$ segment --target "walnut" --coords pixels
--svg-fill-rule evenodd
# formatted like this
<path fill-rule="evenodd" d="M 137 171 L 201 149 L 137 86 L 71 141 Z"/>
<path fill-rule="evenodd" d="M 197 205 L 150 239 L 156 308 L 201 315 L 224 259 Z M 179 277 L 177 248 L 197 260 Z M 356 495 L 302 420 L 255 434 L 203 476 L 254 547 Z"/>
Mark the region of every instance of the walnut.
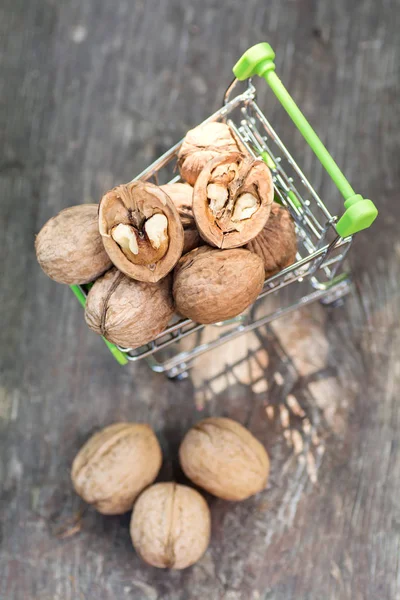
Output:
<path fill-rule="evenodd" d="M 101 200 L 99 210 L 99 228 L 106 251 L 115 266 L 126 275 L 136 280 L 155 283 L 164 277 L 171 271 L 182 254 L 183 244 L 183 230 L 178 213 L 174 205 L 165 192 L 155 185 L 145 182 L 137 181 L 125 185 L 121 185 L 108 192 Z"/>
<path fill-rule="evenodd" d="M 274 193 L 271 173 L 266 164 L 249 156 L 237 152 L 228 154 L 223 154 L 207 163 L 198 177 L 194 188 L 193 199 L 193 212 L 197 227 L 201 235 L 210 245 L 225 249 L 242 246 L 258 235 L 267 221 L 270 213 Z"/>
<path fill-rule="evenodd" d="M 293 264 L 296 260 L 297 246 L 297 242 L 294 222 L 288 210 L 274 202 L 272 206 L 270 217 L 260 234 L 247 244 L 246 248 L 253 252 L 262 258 L 264 262 L 266 279 L 271 277 L 283 269 Z"/>
<path fill-rule="evenodd" d="M 210 122 L 201 125 L 187 132 L 178 154 L 178 164 L 181 175 L 189 184 L 194 185 L 198 176 L 208 161 L 223 153 L 230 152 L 234 152 L 239 149 L 228 125 L 218 122 Z"/>
<path fill-rule="evenodd" d="M 190 252 L 181 258 L 174 272 L 173 294 L 177 310 L 181 315 L 203 324 L 220 322 L 237 316 L 255 301 L 263 286 L 264 278 L 264 270 L 263 261 L 256 255 L 244 249 L 217 250 L 207 246 L 203 246 Z"/>
<path fill-rule="evenodd" d="M 184 228 L 184 245 L 182 255 L 186 254 L 190 251 L 205 245 L 204 241 L 201 237 L 193 220 L 193 226 L 191 227 Z"/>
<path fill-rule="evenodd" d="M 192 208 L 193 194 L 193 187 L 187 183 L 173 183 L 171 184 L 166 184 L 159 187 L 168 195 L 168 196 L 172 201 L 178 211 L 183 227 L 187 225 L 192 225 L 194 220 Z"/>
<path fill-rule="evenodd" d="M 113 268 L 101 278 L 97 280 L 90 290 L 86 300 L 85 315 L 86 322 L 91 329 L 113 343 L 126 348 L 134 348 L 139 347 L 153 340 L 155 336 L 162 332 L 165 328 L 174 311 L 172 295 L 170 289 L 172 280 L 169 276 L 156 284 L 145 283 L 127 278 L 124 274 Z"/>
<path fill-rule="evenodd" d="M 158 483 L 145 490 L 138 499 L 134 507 L 130 529 L 133 544 L 137 552 L 145 562 L 156 567 L 162 568 L 183 569 L 195 563 L 204 553 L 208 545 L 210 536 L 210 512 L 206 502 L 198 492 L 186 486 L 173 483 Z"/>
<path fill-rule="evenodd" d="M 83 204 L 64 209 L 46 223 L 36 237 L 35 246 L 37 259 L 44 272 L 52 279 L 60 283 L 72 285 L 92 282 L 113 265 L 104 249 L 98 229 L 98 206 L 94 204 Z"/>
<path fill-rule="evenodd" d="M 266 485 L 269 472 L 269 460 L 266 450 L 258 440 L 245 428 L 239 423 L 227 418 L 214 417 L 202 420 L 189 430 L 182 442 L 179 452 L 180 461 L 184 472 L 193 482 L 216 496 L 229 500 L 243 500 L 263 489 Z"/>
<path fill-rule="evenodd" d="M 193 189 L 188 183 L 173 183 L 160 186 L 163 191 L 165 191 L 172 201 L 177 209 L 184 229 L 184 238 L 183 255 L 192 250 L 205 244 L 199 233 L 194 219 L 192 207 L 193 193 Z"/>
<path fill-rule="evenodd" d="M 160 446 L 152 429 L 147 424 L 129 423 L 115 423 L 94 434 L 79 451 L 73 463 L 71 477 L 75 490 L 87 503 L 91 504 L 100 512 L 104 514 L 121 514 L 131 509 L 135 498 L 144 488 L 154 481 L 162 464 L 162 455 Z"/>

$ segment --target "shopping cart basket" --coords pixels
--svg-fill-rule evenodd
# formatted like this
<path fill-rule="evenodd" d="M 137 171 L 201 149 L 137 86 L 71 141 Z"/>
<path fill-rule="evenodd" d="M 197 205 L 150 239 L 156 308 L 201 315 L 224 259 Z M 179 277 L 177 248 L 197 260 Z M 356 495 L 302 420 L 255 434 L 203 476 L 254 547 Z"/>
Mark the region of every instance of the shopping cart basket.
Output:
<path fill-rule="evenodd" d="M 233 67 L 235 78 L 226 91 L 223 107 L 203 122 L 224 121 L 230 126 L 250 154 L 263 159 L 272 171 L 276 201 L 288 208 L 295 222 L 298 241 L 297 262 L 265 281 L 264 287 L 254 305 L 242 315 L 227 322 L 206 326 L 214 328 L 215 334 L 211 340 L 202 341 L 201 333 L 205 326 L 177 316 L 169 327 L 148 344 L 136 349 L 118 347 L 104 340 L 117 361 L 121 364 L 146 359 L 155 372 L 164 372 L 170 377 L 185 377 L 196 357 L 292 311 L 317 300 L 325 304 L 336 303 L 349 292 L 351 285 L 350 274 L 345 268 L 343 262 L 351 245 L 354 234 L 370 226 L 377 216 L 377 210 L 372 202 L 355 193 L 353 189 L 276 74 L 274 60 L 275 54 L 268 43 L 260 43 L 249 49 Z M 331 213 L 278 136 L 256 102 L 256 89 L 251 81 L 255 74 L 265 80 L 333 181 L 344 200 L 345 212 L 339 217 Z M 180 182 L 180 177 L 177 173 L 176 162 L 181 140 L 134 179 L 160 184 Z M 84 306 L 89 286 L 70 286 Z M 181 340 L 191 336 L 193 341 L 190 347 L 182 347 Z M 248 80 L 244 91 L 234 95 L 241 82 Z M 291 293 L 282 300 L 282 294 L 289 285 Z M 293 286 L 298 286 L 298 293 L 293 293 Z"/>

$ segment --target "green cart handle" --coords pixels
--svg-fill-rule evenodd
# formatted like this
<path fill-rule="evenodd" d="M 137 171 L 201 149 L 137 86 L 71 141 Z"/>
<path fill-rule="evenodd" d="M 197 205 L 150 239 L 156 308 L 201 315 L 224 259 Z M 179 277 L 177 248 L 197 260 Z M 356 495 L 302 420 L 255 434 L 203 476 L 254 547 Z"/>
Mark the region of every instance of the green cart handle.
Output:
<path fill-rule="evenodd" d="M 262 77 L 268 84 L 323 166 L 330 176 L 345 200 L 344 205 L 346 210 L 336 225 L 336 231 L 343 239 L 369 227 L 377 217 L 378 212 L 373 202 L 356 193 L 351 186 L 330 154 L 294 101 L 275 72 L 275 54 L 269 43 L 259 43 L 246 51 L 233 68 L 233 73 L 238 80 L 244 80 L 256 75 Z"/>
<path fill-rule="evenodd" d="M 128 359 L 126 358 L 125 354 L 118 349 L 117 346 L 111 343 L 103 337 L 102 338 L 106 345 L 117 361 L 121 365 L 125 365 L 128 363 Z M 70 287 L 72 291 L 83 307 L 85 307 L 86 303 L 86 298 L 80 287 L 77 285 L 71 285 Z"/>

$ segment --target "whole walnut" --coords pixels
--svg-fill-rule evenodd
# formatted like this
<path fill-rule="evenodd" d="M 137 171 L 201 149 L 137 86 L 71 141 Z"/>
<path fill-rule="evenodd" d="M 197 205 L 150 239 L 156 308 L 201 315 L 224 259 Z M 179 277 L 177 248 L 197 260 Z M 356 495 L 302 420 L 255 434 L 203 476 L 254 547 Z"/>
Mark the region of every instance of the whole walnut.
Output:
<path fill-rule="evenodd" d="M 135 499 L 142 490 L 154 481 L 160 469 L 162 462 L 162 452 L 156 436 L 150 426 L 146 424 L 130 423 L 115 423 L 94 434 L 79 451 L 73 462 L 71 476 L 73 485 L 77 493 L 88 503 L 94 506 L 102 514 L 121 514 L 131 509 Z"/>
<path fill-rule="evenodd" d="M 261 257 L 264 262 L 266 279 L 271 277 L 283 269 L 291 265 L 296 261 L 297 245 L 297 241 L 294 222 L 288 210 L 274 201 L 269 218 L 263 229 L 259 235 L 247 244 L 246 248 Z"/>
<path fill-rule="evenodd" d="M 189 430 L 181 444 L 179 452 L 181 466 L 187 477 L 199 486 L 218 497 L 228 500 L 243 500 L 260 491 L 266 486 L 269 470 L 269 459 L 265 448 L 247 429 L 232 419 L 215 417 L 202 420 Z"/>
<path fill-rule="evenodd" d="M 146 283 L 132 280 L 114 268 L 98 279 L 88 293 L 85 309 L 85 319 L 87 324 L 92 330 L 101 335 L 111 342 L 125 348 L 137 348 L 153 340 L 155 336 L 163 331 L 174 312 L 173 301 L 171 293 L 171 278 L 167 277 L 155 284 Z"/>
<path fill-rule="evenodd" d="M 205 244 L 197 228 L 193 214 L 192 206 L 193 198 L 193 189 L 188 183 L 173 183 L 160 186 L 163 191 L 167 194 L 174 204 L 178 211 L 182 224 L 184 232 L 184 242 L 182 254 L 185 254 L 190 251 Z"/>
<path fill-rule="evenodd" d="M 174 272 L 173 293 L 177 311 L 183 316 L 201 324 L 215 323 L 230 319 L 238 315 L 254 302 L 261 291 L 264 281 L 264 270 L 263 261 L 255 254 L 241 248 L 235 249 L 221 250 L 204 246 L 188 253 L 181 258 Z"/>
<path fill-rule="evenodd" d="M 188 225 L 191 225 L 194 219 L 192 208 L 193 196 L 193 187 L 187 183 L 181 183 L 176 183 L 166 184 L 159 187 L 169 196 L 177 210 L 184 228 Z"/>
<path fill-rule="evenodd" d="M 190 185 L 194 185 L 198 176 L 208 161 L 225 152 L 238 152 L 238 146 L 234 138 L 228 125 L 220 122 L 211 122 L 200 125 L 193 129 L 188 131 L 179 150 L 178 157 L 178 164 L 181 175 Z"/>
<path fill-rule="evenodd" d="M 204 498 L 196 491 L 186 486 L 173 483 L 159 483 L 150 487 L 141 494 L 135 504 L 131 520 L 130 531 L 133 544 L 140 557 L 150 565 L 161 568 L 183 569 L 195 563 L 204 553 L 209 543 L 210 535 L 210 511 Z"/>
<path fill-rule="evenodd" d="M 104 273 L 112 264 L 104 248 L 98 226 L 98 206 L 94 204 L 83 204 L 64 209 L 57 215 L 49 220 L 42 228 L 36 238 L 35 245 L 37 259 L 44 272 L 52 279 L 60 283 L 72 285 L 92 282 Z"/>

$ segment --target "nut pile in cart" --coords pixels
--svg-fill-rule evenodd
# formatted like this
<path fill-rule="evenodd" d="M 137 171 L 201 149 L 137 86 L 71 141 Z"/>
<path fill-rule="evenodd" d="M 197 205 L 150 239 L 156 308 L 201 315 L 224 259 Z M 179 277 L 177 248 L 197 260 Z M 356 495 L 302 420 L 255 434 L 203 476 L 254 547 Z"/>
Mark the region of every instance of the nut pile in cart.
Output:
<path fill-rule="evenodd" d="M 35 245 L 38 262 L 46 274 L 57 282 L 72 285 L 92 284 L 86 298 L 85 319 L 89 327 L 112 343 L 122 347 L 137 348 L 151 341 L 165 329 L 175 313 L 201 324 L 218 323 L 238 316 L 255 301 L 262 289 L 265 280 L 296 261 L 296 245 L 295 225 L 287 209 L 274 201 L 274 188 L 269 168 L 263 161 L 250 155 L 226 123 L 208 122 L 188 132 L 179 150 L 177 163 L 182 182 L 158 186 L 141 180 L 119 185 L 105 194 L 99 204 L 83 204 L 64 209 L 45 224 L 37 236 Z"/>

